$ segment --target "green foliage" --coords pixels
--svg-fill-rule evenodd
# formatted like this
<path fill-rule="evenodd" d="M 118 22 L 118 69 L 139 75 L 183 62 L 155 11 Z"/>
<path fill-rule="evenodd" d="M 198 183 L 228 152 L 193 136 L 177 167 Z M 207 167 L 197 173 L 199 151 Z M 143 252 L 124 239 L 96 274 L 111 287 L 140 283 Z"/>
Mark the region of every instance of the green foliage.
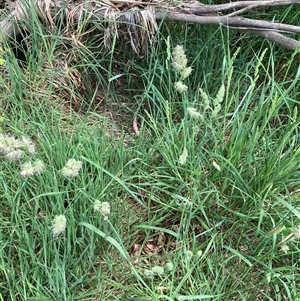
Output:
<path fill-rule="evenodd" d="M 124 54 L 115 47 L 109 52 L 95 50 L 97 38 L 86 38 L 84 47 L 72 45 L 59 31 L 50 36 L 33 15 L 30 34 L 24 41 L 27 45 L 26 62 L 21 63 L 8 51 L 0 52 L 3 62 L 0 80 L 1 123 L 0 144 L 0 208 L 1 214 L 0 243 L 0 300 L 236 300 L 299 300 L 299 275 L 298 271 L 300 214 L 299 177 L 299 78 L 298 53 L 284 52 L 258 38 L 249 46 L 240 36 L 212 27 L 169 23 L 159 29 L 157 46 L 146 60 L 132 59 L 129 71 L 114 69 L 126 66 L 131 54 Z M 61 52 L 69 58 L 69 76 L 62 81 L 58 90 L 54 80 L 63 72 L 47 68 L 62 59 Z M 71 70 L 82 73 L 83 89 L 77 89 Z M 134 134 L 131 125 L 135 117 L 139 122 L 139 135 Z M 106 103 L 100 115 L 99 90 Z M 281 17 L 289 17 L 283 8 Z"/>

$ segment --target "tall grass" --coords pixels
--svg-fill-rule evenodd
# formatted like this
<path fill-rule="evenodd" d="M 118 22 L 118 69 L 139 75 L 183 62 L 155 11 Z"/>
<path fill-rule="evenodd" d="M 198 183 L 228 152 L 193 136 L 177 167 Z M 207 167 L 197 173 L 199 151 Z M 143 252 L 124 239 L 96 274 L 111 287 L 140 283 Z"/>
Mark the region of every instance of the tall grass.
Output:
<path fill-rule="evenodd" d="M 299 54 L 281 50 L 265 41 L 251 37 L 252 45 L 245 44 L 243 38 L 220 28 L 167 24 L 161 26 L 155 48 L 145 60 L 136 59 L 133 54 L 119 52 L 116 42 L 109 53 L 100 46 L 101 56 L 94 52 L 99 41 L 87 38 L 84 47 L 73 45 L 59 30 L 51 35 L 31 13 L 30 33 L 23 42 L 26 46 L 26 61 L 21 63 L 6 49 L 1 80 L 1 134 L 6 137 L 30 137 L 36 147 L 35 155 L 26 154 L 21 161 L 9 161 L 5 153 L 1 153 L 0 190 L 1 225 L 0 232 L 0 300 L 299 300 L 298 269 L 299 245 L 299 113 Z M 193 73 L 184 79 L 173 67 L 175 45 L 182 45 Z M 40 159 L 46 167 L 42 173 L 25 178 L 19 173 L 22 163 Z M 70 157 L 83 163 L 77 176 L 67 177 L 62 169 Z M 66 228 L 57 236 L 53 231 L 55 216 L 66 217 Z M 55 68 L 66 56 L 69 60 L 68 76 L 60 69 Z M 180 94 L 174 86 L 180 79 L 188 89 Z M 135 135 L 131 125 L 136 116 L 141 134 Z M 110 213 L 102 211 L 95 204 L 110 204 Z M 128 65 L 124 58 L 132 58 L 128 74 L 119 67 Z M 80 85 L 74 82 L 76 73 L 80 72 Z M 289 17 L 283 8 L 282 16 Z"/>

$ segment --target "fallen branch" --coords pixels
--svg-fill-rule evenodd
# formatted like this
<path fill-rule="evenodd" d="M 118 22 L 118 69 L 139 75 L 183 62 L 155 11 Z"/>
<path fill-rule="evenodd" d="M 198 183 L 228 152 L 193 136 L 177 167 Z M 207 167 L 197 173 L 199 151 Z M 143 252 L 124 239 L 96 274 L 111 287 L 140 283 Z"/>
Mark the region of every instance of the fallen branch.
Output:
<path fill-rule="evenodd" d="M 156 14 L 156 19 L 162 19 L 195 23 L 200 24 L 204 24 L 219 25 L 227 27 L 234 30 L 245 32 L 253 33 L 268 39 L 288 49 L 293 50 L 300 49 L 300 42 L 284 35 L 281 33 L 300 33 L 300 26 L 289 25 L 285 24 L 271 22 L 267 21 L 259 20 L 248 19 L 240 17 L 233 17 L 229 18 L 226 16 L 202 16 L 178 13 L 170 13 L 160 12 Z"/>
<path fill-rule="evenodd" d="M 257 8 L 265 7 L 280 6 L 284 6 L 294 4 L 300 4 L 298 0 L 265 0 L 261 1 L 240 1 L 227 3 L 223 4 L 207 5 L 202 4 L 198 2 L 192 2 L 188 1 L 184 2 L 180 5 L 191 13 L 198 15 L 202 15 L 212 13 L 227 11 L 234 10 L 234 12 L 226 15 L 228 17 L 230 17 L 241 14 L 250 10 Z M 240 9 L 237 12 L 236 9 Z"/>
<path fill-rule="evenodd" d="M 284 35 L 287 34 L 291 35 L 300 33 L 300 26 L 278 23 L 271 21 L 251 19 L 238 16 L 261 7 L 267 7 L 293 5 L 300 5 L 300 0 L 287 0 L 241 1 L 217 5 L 205 5 L 197 1 L 184 1 L 178 5 L 178 2 L 148 0 L 149 2 L 131 0 L 131 1 L 116 0 L 88 1 L 74 2 L 76 1 L 70 1 L 66 3 L 61 0 L 36 0 L 34 3 L 38 16 L 47 21 L 50 27 L 54 26 L 53 19 L 63 10 L 68 20 L 79 21 L 85 16 L 91 22 L 98 24 L 102 29 L 105 20 L 109 19 L 114 21 L 127 23 L 127 32 L 130 36 L 131 44 L 136 52 L 140 51 L 136 45 L 141 29 L 133 29 L 133 25 L 138 25 L 144 28 L 144 32 L 142 38 L 144 41 L 146 35 L 149 41 L 157 29 L 155 20 L 171 20 L 190 23 L 220 25 L 234 30 L 253 33 L 270 40 L 288 49 L 295 50 L 300 48 L 300 43 L 297 39 Z M 17 2 L 14 9 L 0 23 L 0 28 L 4 36 L 13 37 L 19 34 L 28 18 L 28 10 L 32 2 L 27 2 L 23 0 Z M 110 26 L 110 30 L 118 30 L 118 26 Z M 135 17 L 133 19 L 132 14 L 139 14 L 139 18 Z"/>

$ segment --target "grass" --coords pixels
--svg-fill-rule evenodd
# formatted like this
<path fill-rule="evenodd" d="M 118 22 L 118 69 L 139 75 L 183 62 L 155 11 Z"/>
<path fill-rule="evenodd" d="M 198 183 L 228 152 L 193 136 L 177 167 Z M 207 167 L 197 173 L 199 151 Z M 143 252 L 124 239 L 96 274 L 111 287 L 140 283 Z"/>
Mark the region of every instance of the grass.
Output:
<path fill-rule="evenodd" d="M 160 28 L 157 46 L 146 59 L 139 59 L 133 53 L 123 52 L 115 42 L 109 52 L 96 39 L 83 37 L 86 47 L 75 45 L 57 33 L 54 40 L 36 18 L 32 18 L 32 29 L 24 42 L 27 49 L 26 61 L 20 64 L 6 46 L 4 55 L 5 62 L 1 67 L 1 133 L 6 137 L 29 137 L 36 146 L 36 153 L 18 161 L 10 161 L 2 153 L 0 175 L 0 300 L 177 300 L 299 300 L 299 223 L 300 216 L 299 171 L 299 53 L 292 53 L 259 38 L 235 34 L 208 26 L 166 24 Z M 176 45 L 182 45 L 193 73 L 185 79 L 172 67 L 172 54 Z M 39 159 L 46 165 L 42 173 L 25 178 L 20 175 L 21 164 Z M 62 170 L 69 158 L 81 161 L 83 166 L 76 177 L 65 176 Z M 59 236 L 53 237 L 53 219 L 61 214 L 66 218 L 66 228 Z M 109 215 L 93 209 L 96 201 L 110 204 Z M 180 79 L 188 90 L 180 93 L 173 87 Z M 136 135 L 131 127 L 135 117 L 141 134 Z M 282 8 L 282 16 L 288 19 L 288 13 Z"/>

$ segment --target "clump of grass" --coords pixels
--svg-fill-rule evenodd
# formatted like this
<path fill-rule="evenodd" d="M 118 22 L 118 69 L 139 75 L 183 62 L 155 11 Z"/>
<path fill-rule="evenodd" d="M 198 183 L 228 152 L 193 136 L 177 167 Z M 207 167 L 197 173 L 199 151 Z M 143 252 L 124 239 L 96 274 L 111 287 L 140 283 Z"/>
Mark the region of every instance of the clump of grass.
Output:
<path fill-rule="evenodd" d="M 174 239 L 185 249 L 209 247 L 210 253 L 209 260 L 220 258 L 226 267 L 227 258 L 232 258 L 230 270 L 240 282 L 233 281 L 228 290 L 223 287 L 229 283 L 227 274 L 218 269 L 218 273 L 227 278 L 226 284 L 222 281 L 212 290 L 210 285 L 203 289 L 203 294 L 207 292 L 207 298 L 234 298 L 235 292 L 247 299 L 260 297 L 259 289 L 255 285 L 243 286 L 243 277 L 257 277 L 266 291 L 263 295 L 276 299 L 277 279 L 270 277 L 264 283 L 264 277 L 257 265 L 264 266 L 266 258 L 273 254 L 274 264 L 288 252 L 286 245 L 282 250 L 276 233 L 265 238 L 264 235 L 280 224 L 288 211 L 287 206 L 279 215 L 273 204 L 276 193 L 281 198 L 295 191 L 299 174 L 298 161 L 298 149 L 295 143 L 298 135 L 297 126 L 296 107 L 286 97 L 282 97 L 286 88 L 279 84 L 263 63 L 267 50 L 253 60 L 253 74 L 234 74 L 234 65 L 240 50 L 231 57 L 224 55 L 223 76 L 215 86 L 219 86 L 215 97 L 211 97 L 199 83 L 196 92 L 189 87 L 188 83 L 174 95 L 173 89 L 160 91 L 161 83 L 152 80 L 162 67 L 153 70 L 153 75 L 148 73 L 149 79 L 147 87 L 149 102 L 156 101 L 156 116 L 152 111 L 144 116 L 144 131 L 151 129 L 152 134 L 149 144 L 149 155 L 144 155 L 144 160 L 151 160 L 150 168 L 146 171 L 139 169 L 149 186 L 152 209 L 155 213 L 148 213 L 153 224 L 157 220 L 169 230 L 176 224 L 181 238 Z M 272 87 L 270 95 L 265 93 L 265 89 L 258 85 L 258 74 L 263 70 L 266 81 L 271 82 Z M 248 76 L 252 77 L 248 91 L 242 95 L 234 88 L 237 81 L 245 83 Z M 206 267 L 208 258 L 203 257 L 204 265 L 194 270 L 200 278 L 207 276 Z M 192 209 L 183 211 L 176 207 L 179 199 L 190 205 Z M 175 77 L 167 69 L 165 74 L 169 82 L 174 82 Z M 236 272 L 237 262 L 234 258 L 241 260 L 244 264 Z M 294 107 L 294 113 L 287 115 L 286 107 Z M 196 299 L 200 297 L 194 289 L 189 292 Z M 208 277 L 197 282 L 209 283 Z M 260 259 L 256 264 L 252 261 L 257 255 Z M 194 65 L 191 77 L 194 73 L 199 74 Z M 181 293 L 186 292 L 187 288 L 181 287 Z M 283 286 L 287 294 L 293 294 Z M 182 61 L 186 62 L 184 55 L 181 55 Z M 289 233 L 280 237 L 288 237 Z M 276 241 L 279 246 L 272 245 Z M 215 237 L 211 242 L 210 236 Z M 180 216 L 184 219 L 183 225 Z"/>
<path fill-rule="evenodd" d="M 142 63 L 137 67 L 144 85 L 136 94 L 136 99 L 144 99 L 136 115 L 141 122 L 140 135 L 124 142 L 122 132 L 117 140 L 101 126 L 102 117 L 93 111 L 94 123 L 86 123 L 87 117 L 75 113 L 72 109 L 62 110 L 52 102 L 53 87 L 45 86 L 44 78 L 34 76 L 43 70 L 45 59 L 29 52 L 27 72 L 30 76 L 26 79 L 21 68 L 10 54 L 5 52 L 6 77 L 1 79 L 2 90 L 0 149 L 2 158 L 0 175 L 1 245 L 0 295 L 3 300 L 112 300 L 200 300 L 271 300 L 296 299 L 298 292 L 297 258 L 299 253 L 299 166 L 297 90 L 299 75 L 293 67 L 297 56 L 288 59 L 289 73 L 276 78 L 274 64 L 278 53 L 267 44 L 258 45 L 254 53 L 242 47 L 232 50 L 226 33 L 197 27 L 177 26 L 168 39 L 162 41 L 148 59 L 147 66 Z M 121 77 L 112 73 L 113 61 L 108 61 L 109 67 L 105 70 L 102 58 L 91 59 L 82 47 L 74 47 L 77 58 L 73 73 L 66 74 L 65 91 L 74 92 L 75 87 L 68 84 L 80 63 L 94 74 L 99 82 L 105 79 L 101 71 L 109 71 L 111 82 Z M 38 31 L 32 29 L 34 41 L 41 44 L 49 65 L 61 40 L 58 35 L 52 44 L 45 36 L 34 35 Z M 204 42 L 197 39 L 190 44 L 179 40 L 182 33 L 205 37 Z M 88 100 L 88 94 L 82 93 L 82 100 Z"/>

